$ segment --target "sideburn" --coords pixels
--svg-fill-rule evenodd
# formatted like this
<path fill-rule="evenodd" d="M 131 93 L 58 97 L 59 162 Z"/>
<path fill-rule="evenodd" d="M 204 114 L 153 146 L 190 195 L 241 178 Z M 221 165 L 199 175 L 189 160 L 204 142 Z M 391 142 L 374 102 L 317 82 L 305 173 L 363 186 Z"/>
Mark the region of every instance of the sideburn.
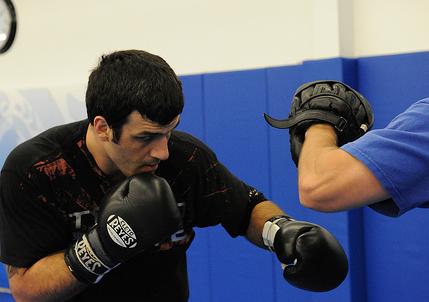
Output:
<path fill-rule="evenodd" d="M 119 140 L 121 135 L 122 129 L 122 125 L 120 126 L 112 127 L 113 135 L 112 142 L 116 144 L 119 144 Z"/>

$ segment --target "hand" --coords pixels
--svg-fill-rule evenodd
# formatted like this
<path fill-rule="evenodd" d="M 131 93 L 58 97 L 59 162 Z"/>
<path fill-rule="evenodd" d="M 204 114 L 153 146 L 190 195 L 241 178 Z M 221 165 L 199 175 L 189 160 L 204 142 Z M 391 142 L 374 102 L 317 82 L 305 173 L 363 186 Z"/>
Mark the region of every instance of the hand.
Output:
<path fill-rule="evenodd" d="M 264 116 L 266 120 L 271 126 L 282 129 L 289 128 L 290 138 L 290 146 L 292 158 L 297 167 L 301 149 L 305 138 L 305 131 L 312 125 L 316 123 L 326 123 L 330 124 L 335 128 L 338 139 L 338 146 L 354 140 L 361 136 L 372 127 L 374 120 L 372 111 L 369 102 L 360 93 L 348 86 L 338 81 L 318 81 L 305 84 L 298 88 L 294 96 L 288 119 L 282 120 L 277 120 L 272 118 L 266 114 Z"/>
<path fill-rule="evenodd" d="M 165 179 L 149 174 L 139 174 L 131 177 L 122 182 L 104 198 L 97 223 L 88 233 L 84 235 L 72 246 L 65 252 L 65 260 L 71 271 L 79 281 L 94 283 L 99 281 L 103 275 L 116 266 L 143 251 L 153 249 L 155 245 L 162 241 L 181 228 L 182 224 L 181 216 L 171 189 Z"/>
<path fill-rule="evenodd" d="M 318 225 L 302 221 L 295 221 L 285 216 L 267 222 L 264 226 L 263 238 L 267 246 L 275 252 L 284 269 L 283 273 L 284 279 L 294 286 L 306 290 L 319 292 L 332 290 L 340 285 L 346 277 L 348 272 L 348 260 L 342 247 L 332 234 L 325 229 Z"/>

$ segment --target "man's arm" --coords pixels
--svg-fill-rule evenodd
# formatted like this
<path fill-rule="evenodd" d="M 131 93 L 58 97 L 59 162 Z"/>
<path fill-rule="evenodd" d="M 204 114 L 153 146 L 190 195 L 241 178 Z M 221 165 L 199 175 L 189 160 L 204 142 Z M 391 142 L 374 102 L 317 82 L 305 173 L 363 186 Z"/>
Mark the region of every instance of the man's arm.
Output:
<path fill-rule="evenodd" d="M 87 285 L 76 280 L 64 262 L 64 252 L 61 251 L 41 259 L 29 268 L 19 268 L 8 265 L 7 270 L 10 287 L 13 295 L 17 302 L 24 301 L 65 301 L 85 289 Z"/>
<path fill-rule="evenodd" d="M 139 174 L 128 178 L 117 186 L 105 198 L 100 209 L 97 224 L 81 237 L 65 251 L 52 254 L 39 260 L 29 268 L 8 268 L 10 282 L 12 293 L 18 301 L 64 301 L 85 288 L 85 284 L 97 283 L 103 276 L 118 265 L 127 261 L 140 252 L 153 249 L 155 245 L 168 237 L 182 227 L 182 222 L 180 213 L 172 191 L 166 180 L 160 177 L 150 174 Z M 158 217 L 154 221 L 153 217 Z"/>
<path fill-rule="evenodd" d="M 389 198 L 388 194 L 377 179 L 367 167 L 361 162 L 337 146 L 337 136 L 333 127 L 327 124 L 315 124 L 306 131 L 304 142 L 299 159 L 298 168 L 298 186 L 301 205 L 317 210 L 329 212 L 334 211 L 346 210 L 374 203 Z"/>
<path fill-rule="evenodd" d="M 246 238 L 254 244 L 260 247 L 267 249 L 263 242 L 262 233 L 265 222 L 272 217 L 280 215 L 286 215 L 277 205 L 270 201 L 263 201 L 255 206 L 252 211 L 251 217 L 248 228 L 246 234 Z"/>

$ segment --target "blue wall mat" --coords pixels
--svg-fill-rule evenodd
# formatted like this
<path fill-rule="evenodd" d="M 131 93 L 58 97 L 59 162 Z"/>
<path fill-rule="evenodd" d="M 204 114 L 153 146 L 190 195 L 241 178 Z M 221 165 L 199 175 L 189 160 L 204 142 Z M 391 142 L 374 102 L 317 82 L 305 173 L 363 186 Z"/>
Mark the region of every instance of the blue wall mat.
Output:
<path fill-rule="evenodd" d="M 415 301 L 427 301 L 429 296 L 428 277 L 429 260 L 427 256 L 429 252 L 429 240 L 428 236 L 429 228 L 427 225 L 427 209 L 418 209 L 406 214 L 400 218 L 392 218 L 384 217 L 368 209 L 365 214 L 365 235 L 367 280 L 368 302 Z"/>
<path fill-rule="evenodd" d="M 278 204 L 290 215 L 296 217 L 302 216 L 304 212 L 304 208 L 297 205 L 298 198 L 297 185 L 297 174 L 296 168 L 291 158 L 290 153 L 289 134 L 288 130 L 279 129 L 275 129 L 266 124 L 269 134 L 269 146 L 271 181 L 270 187 L 271 197 Z M 267 69 L 267 85 L 268 89 L 267 100 L 267 113 L 271 116 L 278 119 L 287 118 L 294 93 L 297 87 L 303 84 L 304 80 L 302 79 L 303 71 L 302 65 L 289 67 L 273 68 Z M 266 123 L 263 119 L 261 122 Z"/>
<path fill-rule="evenodd" d="M 343 81 L 344 72 L 343 58 L 331 58 L 333 59 L 315 60 L 311 60 L 305 61 L 302 67 L 303 69 L 302 78 L 304 82 L 308 82 L 318 80 L 323 80 L 334 79 Z"/>
<path fill-rule="evenodd" d="M 204 110 L 203 81 L 203 75 L 196 75 L 194 76 L 184 76 L 180 77 L 182 84 L 184 95 L 184 103 L 185 101 L 184 109 L 181 115 L 181 120 L 178 129 L 185 131 L 192 134 L 202 140 L 204 140 L 204 127 L 205 123 L 204 118 Z"/>
<path fill-rule="evenodd" d="M 0 166 L 2 166 L 8 154 L 22 139 L 21 137 L 30 137 L 31 135 L 27 125 L 29 121 L 34 121 L 34 115 L 31 108 L 14 103 L 6 94 L 0 92 L 0 125 L 1 129 L 0 134 L 1 149 L 0 150 Z"/>
<path fill-rule="evenodd" d="M 375 118 L 375 127 L 380 128 L 386 126 L 389 121 L 399 113 L 403 111 L 410 105 L 416 101 L 429 95 L 429 87 L 428 83 L 429 75 L 429 52 L 418 53 L 398 55 L 363 58 L 358 59 L 359 81 L 359 88 L 364 95 L 369 99 L 374 108 Z"/>
<path fill-rule="evenodd" d="M 7 288 L 9 287 L 5 267 L 3 264 L 0 264 L 0 287 Z"/>
<path fill-rule="evenodd" d="M 250 71 L 210 74 L 204 76 L 204 96 L 205 102 L 206 136 L 207 142 L 216 152 L 219 158 L 232 172 L 245 181 L 264 192 L 268 191 L 268 164 L 267 131 L 262 119 L 262 113 L 266 110 L 265 105 L 266 90 L 264 69 Z M 231 239 L 222 228 L 218 227 L 211 230 L 210 238 L 211 258 L 211 269 L 213 276 L 213 301 L 273 301 L 272 272 L 272 259 L 270 254 L 266 251 L 253 246 L 243 238 Z"/>
<path fill-rule="evenodd" d="M 0 293 L 0 301 L 3 302 L 15 302 L 15 301 L 11 295 L 10 294 L 6 294 Z"/>
<path fill-rule="evenodd" d="M 186 103 L 179 129 L 192 133 L 212 147 L 220 159 L 235 174 L 250 184 L 255 186 L 276 202 L 288 213 L 298 219 L 311 221 L 322 225 L 334 233 L 349 255 L 351 267 L 349 276 L 339 288 L 327 293 L 310 293 L 295 288 L 284 282 L 278 262 L 275 256 L 253 246 L 243 238 L 231 239 L 222 227 L 198 229 L 196 238 L 188 253 L 191 291 L 191 301 L 234 301 L 351 302 L 427 301 L 429 294 L 427 271 L 429 267 L 429 225 L 427 221 L 427 209 L 416 209 L 397 219 L 385 217 L 367 208 L 342 213 L 324 214 L 303 208 L 298 202 L 296 169 L 290 157 L 288 131 L 269 128 L 261 115 L 266 111 L 274 117 L 282 118 L 287 116 L 292 96 L 297 87 L 304 82 L 322 79 L 335 79 L 342 80 L 356 88 L 371 101 L 376 117 L 375 128 L 383 127 L 394 117 L 418 99 L 429 96 L 429 52 L 353 59 L 338 58 L 305 62 L 301 65 L 273 68 L 182 77 Z M 3 163 L 4 158 L 22 137 L 28 138 L 37 120 L 45 128 L 62 123 L 64 118 L 56 102 L 47 90 L 22 90 L 23 102 L 13 102 L 0 92 L 0 122 L 1 128 L 0 167 Z M 69 115 L 76 117 L 81 113 L 72 109 L 79 100 L 68 98 Z M 5 272 L 0 269 L 0 286 L 6 282 Z M 13 301 L 9 295 L 0 294 L 0 301 Z M 14 112 L 5 118 L 4 113 L 12 107 Z"/>
<path fill-rule="evenodd" d="M 69 114 L 73 121 L 87 118 L 86 107 L 84 100 L 79 99 L 72 94 L 70 92 L 68 95 L 67 93 L 66 103 Z"/>
<path fill-rule="evenodd" d="M 206 301 L 210 302 L 211 292 L 211 277 L 209 267 L 209 232 L 205 229 L 195 229 L 196 235 L 194 240 L 187 254 L 188 262 L 188 269 L 190 288 L 190 301 Z M 190 133 L 203 140 L 204 136 L 203 96 L 202 91 L 203 87 L 202 76 L 185 76 L 180 78 L 183 86 L 185 101 L 185 106 L 178 129 Z"/>
<path fill-rule="evenodd" d="M 364 242 L 363 209 L 359 208 L 348 212 L 348 240 L 349 268 L 350 288 L 351 286 L 350 299 L 351 302 L 361 302 L 366 301 L 366 272 L 365 267 Z M 342 80 L 353 88 L 359 91 L 359 78 L 358 61 L 355 59 L 348 59 L 342 58 L 342 64 L 343 76 Z"/>
<path fill-rule="evenodd" d="M 427 272 L 429 268 L 429 235 L 429 225 L 427 221 L 428 209 L 415 209 L 400 218 L 393 219 L 382 216 L 366 208 L 364 218 L 368 297 L 368 302 L 401 301 L 409 300 L 418 301 L 427 301 L 429 292 Z M 384 127 L 392 118 L 401 112 L 418 99 L 429 96 L 429 53 L 420 53 L 358 59 L 360 91 L 371 100 L 374 108 L 376 123 L 376 128 Z"/>
<path fill-rule="evenodd" d="M 42 125 L 43 130 L 44 129 L 64 123 L 64 118 L 57 104 L 58 100 L 54 99 L 48 89 L 29 89 L 27 90 L 22 90 L 21 93 L 31 107 L 28 110 L 28 116 L 33 115 L 31 114 L 36 113 L 37 118 Z"/>
<path fill-rule="evenodd" d="M 293 162 L 290 157 L 289 138 L 288 130 L 273 129 L 267 125 L 269 133 L 270 177 L 270 194 L 269 198 L 276 202 L 286 213 L 298 219 L 303 219 L 304 213 L 304 208 L 298 206 L 297 181 L 296 169 Z M 266 70 L 267 92 L 267 113 L 277 119 L 288 117 L 292 97 L 297 87 L 303 83 L 302 74 L 302 65 L 277 68 L 270 68 Z M 292 287 L 285 282 L 282 275 L 282 270 L 276 256 L 273 253 L 274 276 L 273 289 L 275 293 L 275 301 L 305 301 L 309 299 L 311 294 Z"/>
<path fill-rule="evenodd" d="M 288 131 L 270 128 L 270 145 L 271 163 L 272 193 L 274 199 L 291 215 L 297 219 L 310 221 L 324 226 L 334 234 L 348 252 L 348 213 L 322 214 L 303 208 L 299 203 L 297 188 L 297 181 L 296 168 L 290 156 Z M 289 111 L 291 102 L 296 89 L 303 83 L 319 79 L 337 79 L 342 80 L 343 72 L 343 62 L 340 58 L 320 61 L 310 61 L 298 66 L 268 69 L 267 77 L 269 112 L 273 117 L 286 117 Z M 351 295 L 350 288 L 350 282 L 348 278 L 339 288 L 327 293 L 312 293 L 296 289 L 285 282 L 279 272 L 276 283 L 277 300 L 300 301 L 342 301 L 348 301 Z"/>
<path fill-rule="evenodd" d="M 19 141 L 20 141 L 18 136 L 16 132 L 12 129 L 10 129 L 3 133 L 3 134 L 0 141 L 1 142 L 0 157 L 0 167 L 2 167 L 8 155 L 14 147 L 16 147 Z M 1 119 L 1 114 L 0 117 Z"/>
<path fill-rule="evenodd" d="M 366 267 L 365 248 L 364 227 L 363 209 L 361 208 L 348 211 L 348 244 L 349 268 L 350 296 L 350 302 L 365 302 L 367 298 L 367 283 L 366 275 L 367 277 Z"/>
<path fill-rule="evenodd" d="M 5 288 L 9 288 L 9 286 L 5 269 L 5 266 L 2 264 L 0 264 L 0 288 L 7 289 Z M 0 293 L 0 301 L 3 302 L 11 302 L 15 301 L 12 296 L 8 293 L 3 293 L 1 290 Z"/>

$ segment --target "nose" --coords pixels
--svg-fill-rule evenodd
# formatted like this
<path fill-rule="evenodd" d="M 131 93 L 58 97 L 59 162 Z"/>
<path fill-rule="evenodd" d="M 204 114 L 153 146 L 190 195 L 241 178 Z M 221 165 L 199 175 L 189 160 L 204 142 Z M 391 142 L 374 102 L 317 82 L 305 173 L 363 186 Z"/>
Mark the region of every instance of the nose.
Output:
<path fill-rule="evenodd" d="M 151 157 L 156 158 L 162 161 L 163 160 L 167 160 L 169 156 L 168 143 L 168 138 L 165 136 L 161 136 L 156 140 L 152 142 L 153 144 L 152 148 L 150 153 Z"/>

